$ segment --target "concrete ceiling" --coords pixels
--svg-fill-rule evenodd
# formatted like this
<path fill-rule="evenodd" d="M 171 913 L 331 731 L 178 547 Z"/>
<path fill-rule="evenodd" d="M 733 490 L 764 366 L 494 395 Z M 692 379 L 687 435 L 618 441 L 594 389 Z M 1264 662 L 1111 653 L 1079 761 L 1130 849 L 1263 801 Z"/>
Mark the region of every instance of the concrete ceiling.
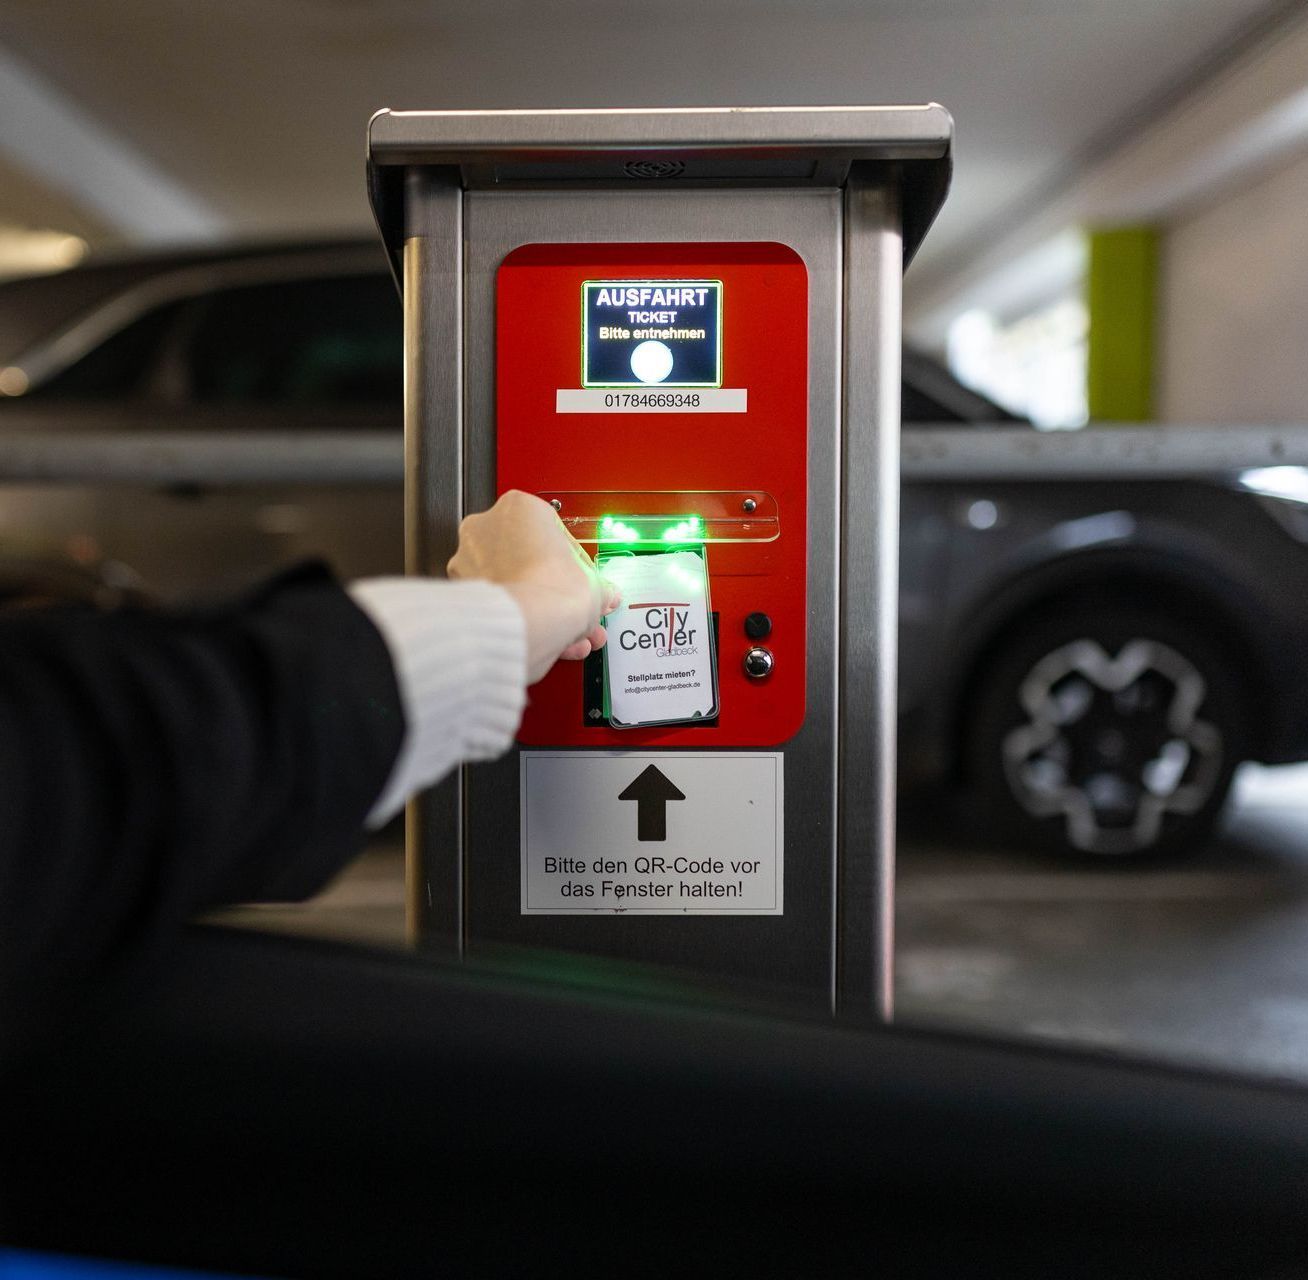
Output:
<path fill-rule="evenodd" d="M 75 198 L 53 188 L 12 162 L 0 151 L 0 225 L 19 227 L 56 229 L 82 238 L 91 243 L 102 242 L 113 237 L 114 229 L 87 209 Z"/>
<path fill-rule="evenodd" d="M 1212 60 L 1294 6 L 1257 0 L 664 0 L 656 4 L 609 0 L 239 0 L 0 0 L 0 49 L 73 118 L 92 121 L 134 153 L 135 172 L 153 172 L 226 236 L 320 233 L 369 228 L 361 171 L 366 120 L 377 107 L 505 107 L 942 101 L 954 114 L 958 126 L 955 190 L 911 277 L 938 282 L 1007 223 L 1024 214 L 1085 157 L 1148 118 L 1149 104 L 1202 76 Z M 41 126 L 0 111 L 0 163 L 40 172 L 36 198 L 0 168 L 0 222 L 30 219 L 32 208 L 58 208 L 47 192 L 62 185 L 71 229 L 95 231 L 106 222 L 76 165 L 60 176 L 58 135 L 42 150 Z M 148 224 L 118 227 L 121 239 L 150 240 Z"/>

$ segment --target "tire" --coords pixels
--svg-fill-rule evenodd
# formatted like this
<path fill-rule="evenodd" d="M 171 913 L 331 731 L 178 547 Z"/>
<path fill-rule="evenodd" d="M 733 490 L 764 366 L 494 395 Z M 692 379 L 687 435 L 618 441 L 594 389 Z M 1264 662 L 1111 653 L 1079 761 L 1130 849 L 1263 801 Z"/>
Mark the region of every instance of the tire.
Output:
<path fill-rule="evenodd" d="M 1202 632 L 1202 621 L 1124 601 L 1047 611 L 1010 630 L 976 683 L 966 733 L 969 772 L 987 815 L 1005 835 L 1078 857 L 1123 858 L 1190 853 L 1201 847 L 1219 817 L 1236 764 L 1245 756 L 1252 711 L 1240 664 L 1217 639 Z"/>

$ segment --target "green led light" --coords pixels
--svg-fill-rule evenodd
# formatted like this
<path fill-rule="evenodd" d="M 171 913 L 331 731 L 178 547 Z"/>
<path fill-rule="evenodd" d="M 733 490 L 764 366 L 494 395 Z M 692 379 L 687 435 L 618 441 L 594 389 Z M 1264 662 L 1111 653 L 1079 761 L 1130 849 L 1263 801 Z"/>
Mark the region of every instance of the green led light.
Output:
<path fill-rule="evenodd" d="M 612 515 L 604 515 L 600 521 L 600 541 L 634 542 L 640 539 L 637 531 Z"/>
<path fill-rule="evenodd" d="M 663 530 L 662 539 L 669 542 L 698 541 L 700 536 L 698 517 L 691 516 Z"/>
<path fill-rule="evenodd" d="M 602 542 L 645 543 L 666 543 L 699 542 L 704 539 L 701 518 L 695 515 L 677 519 L 666 525 L 659 517 L 630 517 L 632 524 L 612 515 L 605 515 L 599 519 L 598 540 Z"/>
<path fill-rule="evenodd" d="M 606 531 L 606 538 L 609 540 L 629 543 L 639 541 L 639 535 L 637 530 L 629 526 L 622 521 L 610 518 L 606 518 L 602 523 L 602 529 Z"/>

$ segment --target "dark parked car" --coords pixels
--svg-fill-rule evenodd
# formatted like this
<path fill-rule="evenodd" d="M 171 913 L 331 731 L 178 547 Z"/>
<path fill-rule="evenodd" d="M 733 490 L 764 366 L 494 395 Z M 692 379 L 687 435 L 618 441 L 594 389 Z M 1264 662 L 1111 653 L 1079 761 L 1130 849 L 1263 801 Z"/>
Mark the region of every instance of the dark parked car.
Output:
<path fill-rule="evenodd" d="M 0 284 L 0 424 L 17 430 L 255 432 L 400 431 L 402 365 L 401 312 L 379 245 L 354 242 L 300 248 L 136 258 Z M 403 512 L 396 490 L 361 485 L 315 489 L 279 486 L 140 489 L 63 487 L 6 487 L 0 494 L 0 554 L 19 546 L 28 555 L 108 564 L 115 577 L 165 598 L 232 589 L 275 566 L 309 554 L 325 554 L 345 575 L 398 570 L 402 564 Z"/>
<path fill-rule="evenodd" d="M 1237 762 L 1308 759 L 1308 520 L 1303 499 L 1228 475 L 1211 480 L 906 482 L 903 495 L 901 574 L 901 776 L 906 784 L 961 782 L 1012 832 L 1084 854 L 1127 855 L 1194 848 L 1217 816 Z M 124 260 L 0 286 L 0 429 L 264 430 L 401 429 L 401 310 L 379 246 L 343 243 Z M 7 487 L 0 496 L 0 594 L 60 595 L 73 580 L 135 584 L 161 597 L 226 588 L 306 553 L 326 554 L 345 575 L 399 570 L 403 517 L 398 490 L 362 485 L 355 488 L 115 489 Z M 1016 422 L 959 384 L 933 361 L 905 353 L 903 393 L 905 425 Z"/>

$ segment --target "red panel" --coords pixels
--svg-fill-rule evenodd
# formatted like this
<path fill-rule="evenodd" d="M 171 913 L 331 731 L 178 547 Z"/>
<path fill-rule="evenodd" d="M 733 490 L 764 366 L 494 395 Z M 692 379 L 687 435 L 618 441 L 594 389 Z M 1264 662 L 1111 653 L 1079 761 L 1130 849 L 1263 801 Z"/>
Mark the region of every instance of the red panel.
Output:
<path fill-rule="evenodd" d="M 599 748 L 772 746 L 791 738 L 803 722 L 805 690 L 807 431 L 807 270 L 794 250 L 775 243 L 532 245 L 517 249 L 502 262 L 497 279 L 497 491 L 515 488 L 537 493 L 595 491 L 615 494 L 609 512 L 634 516 L 617 494 L 652 490 L 765 492 L 777 503 L 779 535 L 773 543 L 708 545 L 711 605 L 719 615 L 719 725 L 619 730 L 585 724 L 581 664 L 561 663 L 533 689 L 518 739 L 524 744 Z M 723 283 L 723 387 L 748 390 L 748 411 L 743 413 L 555 413 L 556 390 L 581 388 L 581 283 L 589 279 L 720 279 Z M 750 612 L 766 612 L 774 623 L 767 645 L 776 657 L 772 676 L 760 682 L 745 676 L 741 661 L 752 644 L 742 626 Z"/>

